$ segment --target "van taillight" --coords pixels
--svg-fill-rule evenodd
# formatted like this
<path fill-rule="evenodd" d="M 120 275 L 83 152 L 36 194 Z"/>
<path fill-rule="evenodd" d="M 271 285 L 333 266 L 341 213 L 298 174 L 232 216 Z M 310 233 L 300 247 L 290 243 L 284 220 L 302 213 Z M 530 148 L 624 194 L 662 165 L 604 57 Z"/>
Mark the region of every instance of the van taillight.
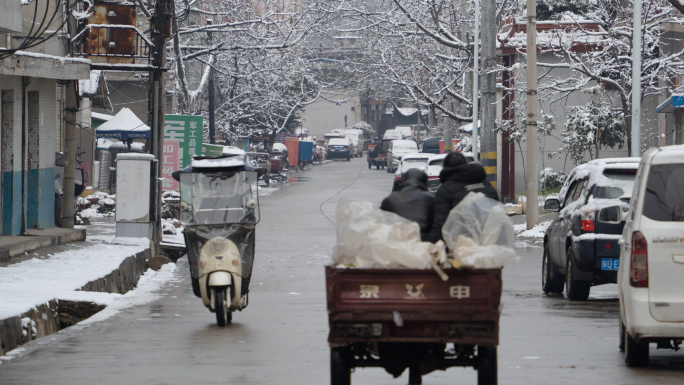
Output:
<path fill-rule="evenodd" d="M 634 287 L 641 287 L 648 288 L 648 260 L 647 243 L 645 238 L 641 232 L 637 231 L 632 234 L 630 265 L 630 285 Z"/>

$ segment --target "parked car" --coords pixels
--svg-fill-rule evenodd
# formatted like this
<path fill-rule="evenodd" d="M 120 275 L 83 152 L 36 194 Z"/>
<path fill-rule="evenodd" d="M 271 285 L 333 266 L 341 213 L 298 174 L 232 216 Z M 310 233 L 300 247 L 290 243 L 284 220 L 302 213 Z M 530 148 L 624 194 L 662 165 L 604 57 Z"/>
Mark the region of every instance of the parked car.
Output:
<path fill-rule="evenodd" d="M 433 138 L 425 138 L 422 143 L 422 152 L 425 153 L 440 154 L 440 144 L 441 138 L 435 137 L 431 137 Z"/>
<path fill-rule="evenodd" d="M 363 130 L 351 129 L 344 132 L 345 136 L 350 142 L 352 145 L 352 157 L 362 157 L 364 147 Z"/>
<path fill-rule="evenodd" d="M 545 232 L 542 268 L 542 288 L 545 293 L 561 293 L 565 285 L 565 294 L 571 300 L 587 300 L 591 286 L 617 282 L 617 274 L 619 259 L 618 240 L 625 224 L 624 218 L 629 206 L 629 202 L 638 166 L 638 158 L 595 159 L 573 169 L 561 189 L 559 196 L 550 197 L 545 200 L 545 209 L 559 213 Z"/>
<path fill-rule="evenodd" d="M 328 143 L 327 152 L 327 158 L 331 159 L 338 158 L 343 158 L 349 161 L 351 157 L 351 145 L 347 138 L 331 138 Z"/>
<path fill-rule="evenodd" d="M 383 136 L 383 140 L 402 140 L 403 136 L 401 132 L 397 130 L 393 129 L 389 129 L 391 130 L 386 130 Z"/>
<path fill-rule="evenodd" d="M 410 169 L 419 169 L 424 172 L 427 170 L 428 164 L 433 154 L 415 153 L 408 153 L 410 154 L 403 155 L 399 166 L 395 174 L 395 180 L 401 180 L 406 172 Z"/>
<path fill-rule="evenodd" d="M 620 254 L 618 276 L 618 289 L 620 309 L 620 349 L 625 351 L 625 360 L 628 366 L 647 366 L 649 362 L 649 343 L 657 343 L 658 349 L 678 349 L 684 337 L 684 259 L 684 146 L 670 146 L 646 151 L 642 157 L 631 198 L 630 207 L 620 242 Z M 613 214 L 618 208 L 605 208 Z"/>
<path fill-rule="evenodd" d="M 411 140 L 415 139 L 414 130 L 411 126 L 397 126 L 393 129 L 400 132 L 402 136 L 401 139 L 410 140 Z"/>
<path fill-rule="evenodd" d="M 336 138 L 345 138 L 345 136 L 342 130 L 340 129 L 336 129 L 329 132 L 324 135 L 324 143 L 326 147 L 327 147 L 330 140 Z"/>
<path fill-rule="evenodd" d="M 444 160 L 448 154 L 439 154 L 435 155 L 432 155 L 428 163 L 428 166 L 426 172 L 428 176 L 428 191 L 432 192 L 436 192 L 441 185 L 441 180 L 440 182 L 439 176 L 443 168 Z M 465 152 L 463 153 L 468 163 L 474 162 L 474 158 L 472 154 L 473 153 Z"/>
<path fill-rule="evenodd" d="M 428 163 L 428 166 L 426 170 L 426 174 L 428 175 L 428 191 L 433 192 L 437 191 L 441 184 L 439 177 L 441 171 L 443 167 L 444 160 L 447 154 L 436 154 L 431 157 Z"/>
<path fill-rule="evenodd" d="M 409 153 L 418 153 L 418 148 L 416 142 L 412 140 L 392 140 L 390 144 L 388 151 L 387 162 L 387 172 L 394 172 L 398 169 L 402 156 Z"/>

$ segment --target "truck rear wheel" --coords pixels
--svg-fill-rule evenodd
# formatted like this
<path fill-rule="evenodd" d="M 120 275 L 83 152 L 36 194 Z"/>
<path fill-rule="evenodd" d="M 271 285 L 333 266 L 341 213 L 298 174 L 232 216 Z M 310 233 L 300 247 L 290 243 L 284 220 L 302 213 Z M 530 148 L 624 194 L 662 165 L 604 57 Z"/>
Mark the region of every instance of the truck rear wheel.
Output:
<path fill-rule="evenodd" d="M 478 385 L 496 385 L 498 380 L 497 377 L 497 347 L 490 347 L 478 346 L 477 350 L 478 356 L 478 365 L 477 369 L 478 373 Z"/>
<path fill-rule="evenodd" d="M 343 347 L 339 347 L 331 348 L 331 359 L 330 363 L 331 385 L 351 385 L 351 353 L 348 345 Z"/>

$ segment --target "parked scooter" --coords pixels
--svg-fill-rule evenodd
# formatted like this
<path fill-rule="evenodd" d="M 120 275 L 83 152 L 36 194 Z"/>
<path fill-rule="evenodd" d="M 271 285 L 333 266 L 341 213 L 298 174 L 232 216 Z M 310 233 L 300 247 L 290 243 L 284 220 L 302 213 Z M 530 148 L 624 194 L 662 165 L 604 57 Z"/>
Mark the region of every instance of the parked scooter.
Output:
<path fill-rule="evenodd" d="M 181 223 L 184 227 L 184 234 L 191 273 L 193 293 L 200 298 L 208 309 L 216 314 L 217 325 L 224 326 L 232 321 L 232 313 L 237 310 L 242 311 L 248 304 L 248 295 L 254 255 L 255 227 L 259 220 L 259 210 L 257 190 L 257 178 L 267 170 L 253 167 L 243 155 L 214 158 L 198 157 L 193 159 L 190 166 L 174 173 L 173 177 L 181 182 Z"/>

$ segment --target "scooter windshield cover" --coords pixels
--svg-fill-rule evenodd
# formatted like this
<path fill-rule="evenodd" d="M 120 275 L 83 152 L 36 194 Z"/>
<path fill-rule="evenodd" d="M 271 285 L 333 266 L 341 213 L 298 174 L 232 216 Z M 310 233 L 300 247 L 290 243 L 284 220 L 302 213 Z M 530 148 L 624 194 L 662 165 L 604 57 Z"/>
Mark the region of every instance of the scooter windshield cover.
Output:
<path fill-rule="evenodd" d="M 185 173 L 180 175 L 181 189 L 181 221 L 184 226 L 226 224 L 256 224 L 259 220 L 259 215 L 257 189 L 257 172 L 251 171 L 223 171 L 219 172 L 194 173 Z"/>
<path fill-rule="evenodd" d="M 191 275 L 195 279 L 199 279 L 199 266 L 200 254 L 204 246 L 213 239 L 217 237 L 223 238 L 231 241 L 237 246 L 240 255 L 239 268 L 242 279 L 242 294 L 247 294 L 251 277 L 254 255 L 255 225 L 244 225 L 234 224 L 229 225 L 192 226 L 184 228 L 184 235 L 187 249 Z"/>

